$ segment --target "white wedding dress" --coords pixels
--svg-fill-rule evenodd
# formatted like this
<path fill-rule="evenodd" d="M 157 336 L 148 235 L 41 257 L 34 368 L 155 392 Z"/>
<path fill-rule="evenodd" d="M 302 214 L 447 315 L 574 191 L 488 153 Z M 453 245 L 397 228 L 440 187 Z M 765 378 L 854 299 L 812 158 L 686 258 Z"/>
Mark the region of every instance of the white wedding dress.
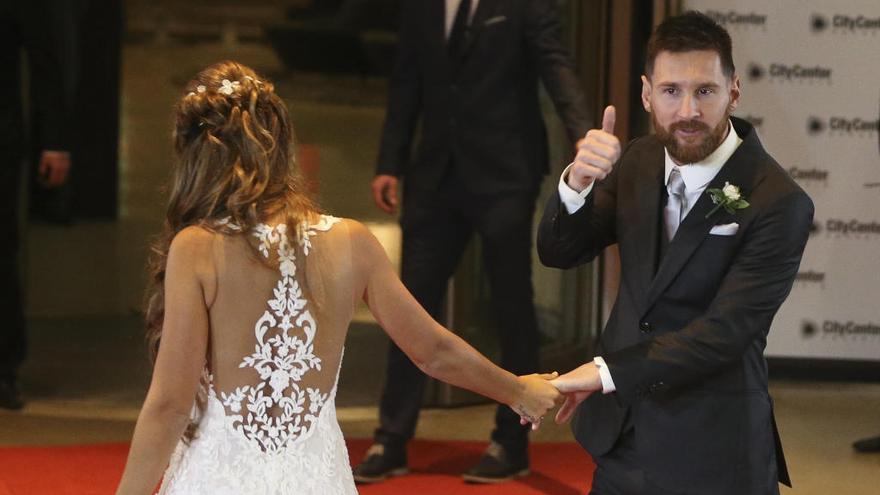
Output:
<path fill-rule="evenodd" d="M 207 402 L 192 440 L 179 442 L 164 476 L 160 494 L 214 495 L 271 494 L 356 494 L 346 446 L 336 418 L 335 395 L 346 330 L 354 311 L 351 268 L 351 249 L 346 226 L 334 217 L 322 216 L 316 223 L 304 224 L 290 237 L 285 225 L 259 225 L 252 234 L 265 261 L 257 260 L 245 236 L 217 235 L 213 257 L 217 273 L 217 296 L 208 313 L 211 324 L 206 371 Z"/>

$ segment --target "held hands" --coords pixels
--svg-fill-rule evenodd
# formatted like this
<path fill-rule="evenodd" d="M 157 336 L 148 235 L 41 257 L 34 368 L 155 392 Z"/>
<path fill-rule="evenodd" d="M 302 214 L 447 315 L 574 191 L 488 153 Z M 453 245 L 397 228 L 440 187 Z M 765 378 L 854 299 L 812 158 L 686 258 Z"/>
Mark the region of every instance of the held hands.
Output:
<path fill-rule="evenodd" d="M 380 209 L 389 214 L 394 214 L 397 210 L 397 192 L 399 179 L 395 176 L 382 174 L 375 177 L 372 181 L 371 185 L 374 201 Z"/>
<path fill-rule="evenodd" d="M 550 381 L 558 377 L 558 373 L 554 372 L 546 374 L 534 374 L 517 377 L 522 391 L 516 403 L 511 405 L 512 409 L 521 416 L 520 422 L 524 425 L 528 423 L 532 423 L 532 429 L 535 430 L 539 427 L 545 413 L 556 405 L 561 396 L 556 387 L 552 385 Z"/>
<path fill-rule="evenodd" d="M 587 188 L 596 180 L 602 180 L 606 178 L 621 155 L 620 141 L 613 133 L 616 117 L 616 111 L 614 106 L 609 106 L 604 110 L 602 129 L 593 129 L 587 132 L 586 136 L 577 143 L 577 154 L 568 174 L 567 183 L 573 190 L 580 192 Z"/>
<path fill-rule="evenodd" d="M 558 411 L 555 419 L 558 424 L 566 422 L 570 419 L 579 404 L 594 392 L 602 390 L 602 384 L 598 368 L 592 361 L 554 379 L 550 382 L 562 393 L 565 395 L 565 401 L 562 406 Z"/>

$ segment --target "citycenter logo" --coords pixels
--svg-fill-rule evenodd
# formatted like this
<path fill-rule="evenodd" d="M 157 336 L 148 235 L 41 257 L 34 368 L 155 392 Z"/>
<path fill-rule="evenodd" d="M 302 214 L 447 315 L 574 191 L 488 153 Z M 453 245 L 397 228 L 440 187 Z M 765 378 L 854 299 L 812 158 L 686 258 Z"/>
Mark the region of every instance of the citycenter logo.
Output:
<path fill-rule="evenodd" d="M 830 171 L 816 168 L 807 169 L 796 167 L 791 167 L 788 171 L 793 179 L 800 181 L 804 181 L 827 182 Z"/>
<path fill-rule="evenodd" d="M 880 17 L 869 17 L 862 15 L 854 15 L 835 14 L 829 17 L 823 14 L 812 14 L 810 21 L 810 26 L 812 31 L 816 33 L 822 33 L 830 27 L 833 32 L 876 32 L 880 31 Z"/>
<path fill-rule="evenodd" d="M 818 272 L 811 270 L 808 271 L 798 272 L 795 279 L 795 283 L 798 284 L 808 285 L 809 284 L 816 284 L 823 288 L 824 288 L 824 283 L 826 279 L 826 274 L 823 272 Z"/>
<path fill-rule="evenodd" d="M 708 10 L 703 13 L 719 24 L 723 25 L 738 26 L 766 26 L 767 15 L 759 14 L 753 12 L 745 13 L 734 11 L 733 10 L 724 12 L 713 10 Z"/>
<path fill-rule="evenodd" d="M 748 122 L 754 127 L 758 129 L 762 128 L 764 121 L 764 117 L 752 115 L 753 114 L 750 114 L 739 117 Z"/>
<path fill-rule="evenodd" d="M 817 334 L 818 329 L 816 323 L 812 321 L 806 321 L 806 320 L 802 322 L 801 329 L 802 337 L 806 338 L 813 337 Z"/>
<path fill-rule="evenodd" d="M 842 219 L 830 218 L 825 221 L 824 230 L 831 234 L 842 236 L 856 236 L 864 238 L 878 236 L 880 236 L 880 223 L 873 221 L 866 221 L 855 219 Z"/>
<path fill-rule="evenodd" d="M 764 78 L 766 74 L 766 70 L 761 66 L 757 64 L 753 63 L 749 65 L 747 73 L 750 80 L 754 81 L 758 81 Z"/>
<path fill-rule="evenodd" d="M 823 81 L 830 82 L 832 75 L 832 70 L 830 67 L 816 66 L 806 66 L 799 64 L 771 63 L 768 68 L 756 63 L 750 63 L 747 72 L 750 81 L 759 81 L 768 76 L 771 81 L 782 81 L 786 82 L 795 81 Z"/>
<path fill-rule="evenodd" d="M 807 127 L 808 133 L 814 135 L 822 133 L 826 130 L 826 126 L 825 122 L 821 119 L 817 117 L 809 117 L 807 121 Z"/>
<path fill-rule="evenodd" d="M 862 322 L 825 320 L 822 326 L 822 332 L 824 337 L 840 338 L 855 337 L 869 338 L 870 337 L 880 337 L 880 326 L 872 322 Z"/>
<path fill-rule="evenodd" d="M 837 116 L 825 119 L 814 116 L 810 116 L 807 120 L 806 127 L 809 134 L 814 135 L 820 134 L 827 130 L 837 134 L 845 134 L 867 136 L 875 134 L 880 130 L 880 119 L 875 120 L 863 119 L 859 117 L 851 118 Z"/>

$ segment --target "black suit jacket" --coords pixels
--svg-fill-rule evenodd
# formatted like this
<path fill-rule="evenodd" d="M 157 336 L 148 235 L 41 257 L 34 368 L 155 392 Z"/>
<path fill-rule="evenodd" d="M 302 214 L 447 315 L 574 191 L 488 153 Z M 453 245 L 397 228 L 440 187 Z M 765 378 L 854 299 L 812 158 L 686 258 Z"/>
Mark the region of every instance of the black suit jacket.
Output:
<path fill-rule="evenodd" d="M 22 116 L 20 57 L 23 48 L 29 65 L 30 99 L 33 105 L 31 116 L 36 134 L 33 138 L 36 149 L 55 150 L 70 150 L 70 134 L 74 76 L 73 72 L 74 56 L 72 43 L 77 11 L 72 2 L 65 0 L 0 0 L 0 65 L 4 70 L 0 83 L 0 150 L 2 156 L 20 156 L 24 128 Z M 0 166 L 11 165 L 3 162 Z"/>
<path fill-rule="evenodd" d="M 480 0 L 464 43 L 463 55 L 456 61 L 448 57 L 444 30 L 445 0 L 403 1 L 396 65 L 392 78 L 387 114 L 381 141 L 377 173 L 404 176 L 407 186 L 425 189 L 436 187 L 444 177 L 451 162 L 471 192 L 488 193 L 536 188 L 542 175 L 547 172 L 547 138 L 538 98 L 538 79 L 542 79 L 573 142 L 582 136 L 588 128 L 582 93 L 567 52 L 560 41 L 560 31 L 555 0 Z M 421 123 L 421 136 L 415 156 L 411 159 L 412 142 L 419 119 Z"/>
<path fill-rule="evenodd" d="M 707 188 L 722 188 L 726 182 L 739 186 L 750 206 L 731 215 L 722 210 L 706 218 L 714 204 L 705 192 L 682 222 L 659 263 L 658 249 L 662 226 L 664 151 L 655 136 L 639 138 L 628 144 L 612 174 L 593 188 L 585 206 L 569 216 L 557 195 L 549 199 L 539 230 L 537 251 L 545 265 L 566 268 L 589 262 L 611 243 L 620 245 L 621 281 L 617 300 L 601 339 L 598 353 L 607 363 L 618 391 L 609 395 L 594 394 L 580 406 L 572 427 L 577 440 L 595 457 L 611 451 L 625 424 L 634 426 L 638 462 L 651 483 L 684 493 L 738 495 L 776 493 L 778 480 L 790 484 L 773 416 L 764 350 L 772 319 L 791 289 L 808 236 L 814 211 L 812 201 L 763 148 L 751 124 L 732 117 L 735 130 L 743 141 Z M 737 222 L 740 229 L 732 236 L 709 235 L 713 225 Z"/>

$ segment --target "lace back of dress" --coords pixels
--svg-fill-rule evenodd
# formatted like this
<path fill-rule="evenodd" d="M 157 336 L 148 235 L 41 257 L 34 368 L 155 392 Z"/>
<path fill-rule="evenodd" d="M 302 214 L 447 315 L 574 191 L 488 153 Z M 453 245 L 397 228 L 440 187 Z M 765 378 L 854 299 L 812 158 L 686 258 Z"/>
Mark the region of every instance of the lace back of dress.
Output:
<path fill-rule="evenodd" d="M 276 281 L 262 313 L 253 326 L 253 350 L 238 363 L 239 371 L 231 371 L 226 375 L 235 375 L 237 379 L 225 380 L 215 397 L 223 406 L 229 424 L 252 444 L 268 454 L 278 452 L 307 437 L 315 427 L 325 404 L 333 398 L 342 350 L 316 340 L 319 330 L 315 306 L 306 292 L 304 261 L 313 249 L 312 238 L 320 232 L 329 230 L 338 220 L 324 215 L 317 224 L 303 224 L 297 232 L 288 232 L 287 225 L 258 225 L 253 232 L 260 254 L 272 265 L 277 266 Z M 334 368 L 327 369 L 321 351 L 322 345 Z M 237 383 L 233 388 L 228 385 L 229 381 Z"/>

